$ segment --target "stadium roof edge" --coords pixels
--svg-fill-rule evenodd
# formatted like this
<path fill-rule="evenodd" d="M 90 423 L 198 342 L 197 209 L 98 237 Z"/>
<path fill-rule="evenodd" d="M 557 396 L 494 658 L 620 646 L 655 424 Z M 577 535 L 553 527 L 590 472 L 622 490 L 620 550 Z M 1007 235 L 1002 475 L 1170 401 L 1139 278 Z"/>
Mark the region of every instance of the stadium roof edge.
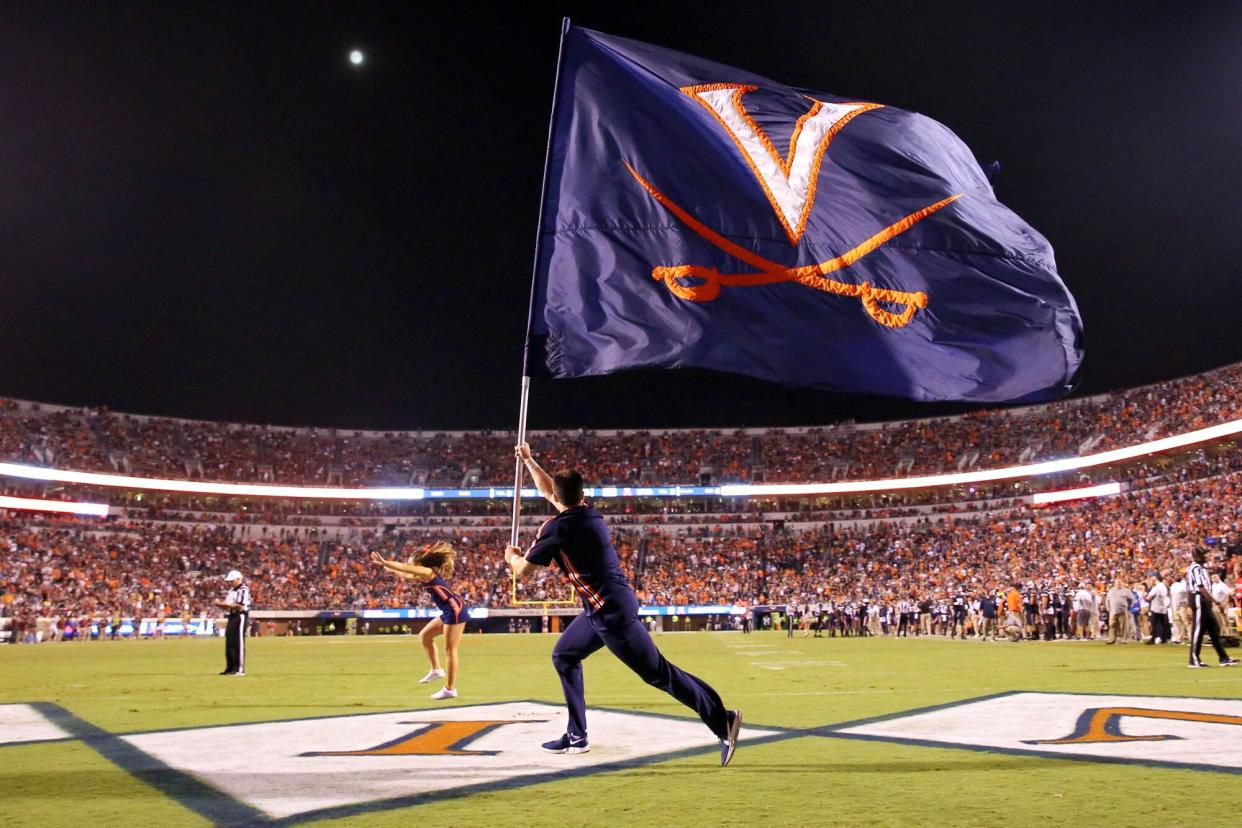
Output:
<path fill-rule="evenodd" d="M 456 437 L 480 433 L 507 434 L 514 433 L 507 429 L 473 429 L 457 430 L 435 429 L 362 429 L 324 425 L 316 426 L 293 426 L 257 423 L 246 423 L 131 413 L 108 409 L 107 413 L 137 420 L 167 420 L 179 423 L 223 425 L 235 430 L 250 429 L 299 433 L 328 432 L 343 436 L 382 437 L 386 435 L 410 435 L 418 437 L 445 435 Z M 954 421 L 971 415 L 967 413 L 900 420 L 875 421 L 858 423 L 851 420 L 797 426 L 737 427 L 726 426 L 673 428 L 647 427 L 600 429 L 581 429 L 593 434 L 607 436 L 630 433 L 658 434 L 696 432 L 730 434 L 739 432 L 756 435 L 771 432 L 803 433 L 808 431 L 850 427 L 866 430 L 876 430 L 916 423 Z M 1242 366 L 1241 360 L 1198 373 L 1186 375 L 1143 385 L 1116 389 L 1088 396 L 1067 398 L 1043 403 L 1011 407 L 979 407 L 979 411 L 993 411 L 1010 416 L 1022 416 L 1054 406 L 1073 407 L 1110 399 L 1113 395 L 1140 391 L 1169 383 L 1175 383 L 1208 376 Z M 92 406 L 75 406 L 26 400 L 0 395 L 0 400 L 8 400 L 29 411 L 35 408 L 55 412 L 88 413 Z M 578 429 L 528 430 L 528 435 L 558 434 Z"/>
<path fill-rule="evenodd" d="M 1033 477 L 1101 466 L 1201 443 L 1227 438 L 1242 432 L 1242 418 L 1213 426 L 1135 445 L 1082 456 L 1023 465 L 948 474 L 829 483 L 737 484 L 703 487 L 673 485 L 653 486 L 596 485 L 587 494 L 602 497 L 680 496 L 684 495 L 734 497 L 824 495 L 923 489 Z M 232 496 L 359 500 L 413 500 L 473 497 L 509 499 L 513 494 L 512 487 L 465 490 L 446 488 L 342 488 L 247 484 L 138 477 L 54 469 L 0 462 L 0 476 L 91 486 Z M 523 489 L 522 497 L 538 497 L 536 490 Z"/>

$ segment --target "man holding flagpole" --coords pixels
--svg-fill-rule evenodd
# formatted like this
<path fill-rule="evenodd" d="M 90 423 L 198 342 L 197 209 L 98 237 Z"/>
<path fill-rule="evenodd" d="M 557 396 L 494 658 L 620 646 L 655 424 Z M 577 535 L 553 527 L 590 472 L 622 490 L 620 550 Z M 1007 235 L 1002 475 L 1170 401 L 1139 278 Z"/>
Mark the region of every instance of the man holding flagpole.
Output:
<path fill-rule="evenodd" d="M 554 562 L 580 595 L 585 612 L 568 625 L 554 649 L 552 659 L 561 681 L 570 717 L 565 735 L 541 745 L 545 751 L 564 755 L 589 751 L 581 661 L 604 646 L 646 682 L 666 692 L 696 712 L 721 743 L 721 766 L 728 765 L 734 752 L 742 721 L 741 711 L 727 710 L 716 691 L 709 684 L 667 662 L 638 618 L 639 601 L 622 570 L 608 530 L 600 513 L 583 502 L 583 481 L 577 470 L 561 471 L 553 478 L 534 460 L 528 445 L 523 442 L 514 449 L 541 493 L 557 509 L 557 514 L 545 522 L 525 555 L 517 545 L 505 548 L 505 559 L 518 579 Z"/>
<path fill-rule="evenodd" d="M 742 716 L 726 709 L 711 686 L 667 663 L 637 619 L 638 601 L 620 567 L 602 516 L 582 502 L 582 476 L 570 470 L 551 477 L 532 460 L 525 438 L 531 377 L 569 379 L 638 368 L 701 368 L 741 374 L 788 385 L 925 400 L 1039 401 L 1068 393 L 1082 360 L 1082 323 L 1074 300 L 1060 278 L 1048 240 L 996 199 L 989 175 L 956 134 L 929 118 L 891 106 L 788 87 L 748 71 L 667 49 L 573 26 L 566 17 L 562 29 L 541 192 L 519 410 L 510 543 L 504 555 L 516 579 L 554 561 L 580 594 L 586 611 L 569 625 L 553 652 L 570 712 L 567 733 L 543 748 L 561 754 L 588 750 L 580 661 L 605 645 L 640 676 L 694 709 L 722 743 L 722 765 L 731 759 Z M 524 463 L 556 511 L 524 556 L 517 543 Z"/>

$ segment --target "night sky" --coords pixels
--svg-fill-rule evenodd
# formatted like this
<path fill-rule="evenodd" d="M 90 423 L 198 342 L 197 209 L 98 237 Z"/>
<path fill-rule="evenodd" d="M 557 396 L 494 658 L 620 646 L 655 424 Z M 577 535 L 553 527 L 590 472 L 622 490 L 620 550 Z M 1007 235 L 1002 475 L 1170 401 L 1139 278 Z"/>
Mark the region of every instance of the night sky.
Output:
<path fill-rule="evenodd" d="M 512 428 L 515 423 L 531 261 L 560 19 L 747 68 L 783 82 L 923 112 L 955 129 L 982 162 L 1001 161 L 997 196 L 1047 236 L 1085 321 L 1086 358 L 1076 396 L 1158 381 L 1242 360 L 1242 231 L 1242 5 L 1194 3 L 818 3 L 541 5 L 547 10 L 430 14 L 403 3 L 46 3 L 8 4 L 0 14 L 0 263 L 0 395 L 150 414 L 280 424 L 403 429 Z M 790 389 L 721 374 L 651 371 L 595 379 L 534 383 L 531 428 L 786 425 L 933 415 L 963 408 Z M 367 53 L 361 69 L 348 64 L 352 47 Z"/>

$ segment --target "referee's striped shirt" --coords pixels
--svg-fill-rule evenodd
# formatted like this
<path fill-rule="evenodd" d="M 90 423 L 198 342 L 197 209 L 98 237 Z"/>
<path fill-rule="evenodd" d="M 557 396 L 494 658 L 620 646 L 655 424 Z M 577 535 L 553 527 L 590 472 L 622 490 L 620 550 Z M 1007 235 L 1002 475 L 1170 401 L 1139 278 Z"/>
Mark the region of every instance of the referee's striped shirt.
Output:
<path fill-rule="evenodd" d="M 230 590 L 226 598 L 227 602 L 241 605 L 241 610 L 234 610 L 229 614 L 247 613 L 251 605 L 251 594 L 248 585 L 242 584 L 237 587 Z"/>
<path fill-rule="evenodd" d="M 1207 589 L 1210 594 L 1211 582 L 1205 567 L 1197 562 L 1192 562 L 1187 570 L 1185 581 L 1189 598 L 1196 606 L 1202 598 L 1200 588 Z"/>

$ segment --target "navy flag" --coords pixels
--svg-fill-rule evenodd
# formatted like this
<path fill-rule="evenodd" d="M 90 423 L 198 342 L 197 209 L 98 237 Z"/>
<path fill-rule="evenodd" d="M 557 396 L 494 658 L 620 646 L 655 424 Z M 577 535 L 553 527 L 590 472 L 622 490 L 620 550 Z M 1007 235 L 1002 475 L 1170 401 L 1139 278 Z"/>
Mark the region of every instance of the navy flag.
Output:
<path fill-rule="evenodd" d="M 999 202 L 969 148 L 946 127 L 922 115 L 867 101 L 789 88 L 749 72 L 646 44 L 571 26 L 564 36 L 555 102 L 528 342 L 528 372 L 566 378 L 644 367 L 695 367 L 734 372 L 786 384 L 932 400 L 1033 400 L 1065 394 L 1082 359 L 1082 328 L 1075 302 L 1056 273 L 1052 248 L 1043 236 Z"/>

